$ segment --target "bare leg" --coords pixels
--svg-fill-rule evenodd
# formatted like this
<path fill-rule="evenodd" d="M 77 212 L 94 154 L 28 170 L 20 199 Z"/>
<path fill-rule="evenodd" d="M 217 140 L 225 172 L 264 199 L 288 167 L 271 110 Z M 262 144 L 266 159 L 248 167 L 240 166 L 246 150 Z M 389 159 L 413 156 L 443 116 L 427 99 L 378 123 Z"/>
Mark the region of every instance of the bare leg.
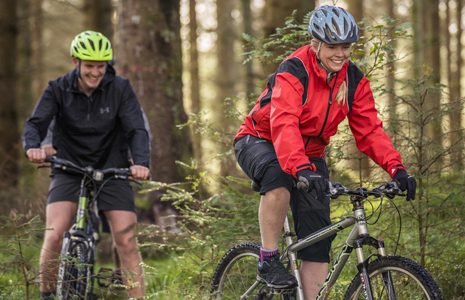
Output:
<path fill-rule="evenodd" d="M 270 250 L 277 249 L 280 235 L 288 209 L 290 200 L 290 192 L 285 188 L 281 187 L 270 191 L 261 197 L 259 209 L 259 219 L 262 247 Z"/>
<path fill-rule="evenodd" d="M 315 262 L 307 261 L 302 261 L 301 270 L 300 270 L 303 287 L 304 295 L 306 300 L 316 299 L 316 297 L 321 287 L 324 282 L 327 275 L 328 269 L 328 263 Z"/>
<path fill-rule="evenodd" d="M 40 277 L 40 292 L 54 292 L 56 287 L 56 280 L 58 267 L 58 263 L 57 259 L 61 250 L 64 232 L 68 230 L 72 224 L 72 221 L 77 209 L 77 203 L 69 201 L 59 201 L 47 205 L 46 210 L 46 230 L 44 236 L 44 240 L 40 255 L 39 275 Z"/>
<path fill-rule="evenodd" d="M 137 220 L 136 213 L 129 211 L 125 211 L 116 210 L 104 212 L 109 222 L 114 242 L 116 246 L 120 260 L 124 283 L 129 287 L 128 296 L 132 298 L 141 299 L 144 297 L 144 289 L 143 270 L 140 262 L 142 262 L 138 248 L 135 231 Z"/>

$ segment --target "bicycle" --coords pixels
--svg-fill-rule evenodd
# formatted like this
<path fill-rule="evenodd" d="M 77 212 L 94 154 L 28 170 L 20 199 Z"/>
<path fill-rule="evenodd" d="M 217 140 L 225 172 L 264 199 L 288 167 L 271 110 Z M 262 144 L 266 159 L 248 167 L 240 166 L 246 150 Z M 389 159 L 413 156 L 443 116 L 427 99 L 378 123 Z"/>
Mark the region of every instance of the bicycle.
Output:
<path fill-rule="evenodd" d="M 94 273 L 94 268 L 96 256 L 96 246 L 99 240 L 100 222 L 96 205 L 96 201 L 100 191 L 108 181 L 116 179 L 128 180 L 131 173 L 128 168 L 111 168 L 99 170 L 91 167 L 81 167 L 67 160 L 51 156 L 45 161 L 50 162 L 52 168 L 76 175 L 81 175 L 82 177 L 80 184 L 79 201 L 74 223 L 69 231 L 65 232 L 60 257 L 56 291 L 58 299 L 90 299 L 94 298 L 93 290 L 94 286 L 94 279 L 98 279 L 99 286 L 107 287 L 111 284 L 107 282 L 120 280 L 114 274 L 111 269 L 101 268 L 96 276 Z"/>
<path fill-rule="evenodd" d="M 338 183 L 330 183 L 330 198 L 335 199 L 342 195 L 349 195 L 353 209 L 353 216 L 349 216 L 310 235 L 297 241 L 292 237 L 296 235 L 291 232 L 288 217 L 284 224 L 284 236 L 285 249 L 280 257 L 281 260 L 295 276 L 298 282 L 298 286 L 290 289 L 278 290 L 270 288 L 256 278 L 257 263 L 260 249 L 259 244 L 249 242 L 238 244 L 229 249 L 222 258 L 215 271 L 211 286 L 211 299 L 304 299 L 296 254 L 300 250 L 310 246 L 323 239 L 328 238 L 347 228 L 352 227 L 339 254 L 331 266 L 325 281 L 318 294 L 317 300 L 328 299 L 331 290 L 346 264 L 354 248 L 356 253 L 358 274 L 353 278 L 344 295 L 344 300 L 367 299 L 409 300 L 418 299 L 441 300 L 442 296 L 440 289 L 429 273 L 420 265 L 411 259 L 399 256 L 387 256 L 385 251 L 384 242 L 369 235 L 368 228 L 367 219 L 364 206 L 364 201 L 371 197 L 381 198 L 380 207 L 385 196 L 390 201 L 396 196 L 403 195 L 395 182 L 389 182 L 371 190 L 363 188 L 349 189 Z M 378 251 L 365 258 L 363 249 L 366 245 L 374 248 Z"/>

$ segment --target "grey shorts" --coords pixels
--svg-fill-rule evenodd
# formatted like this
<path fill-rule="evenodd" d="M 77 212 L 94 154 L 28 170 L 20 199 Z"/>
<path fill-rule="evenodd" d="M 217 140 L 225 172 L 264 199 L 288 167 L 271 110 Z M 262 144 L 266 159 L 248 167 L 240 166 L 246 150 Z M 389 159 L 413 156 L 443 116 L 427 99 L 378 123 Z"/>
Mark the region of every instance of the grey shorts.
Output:
<path fill-rule="evenodd" d="M 120 210 L 129 211 L 135 211 L 134 196 L 133 190 L 128 181 L 119 179 L 115 179 L 107 182 L 101 190 L 97 198 L 97 206 L 100 211 Z M 81 179 L 83 177 L 58 172 L 52 175 L 52 179 L 49 187 L 48 198 L 48 203 L 51 203 L 59 201 L 72 201 L 77 203 L 79 199 L 79 194 Z"/>
<path fill-rule="evenodd" d="M 314 192 L 304 192 L 295 188 L 295 180 L 291 175 L 284 172 L 280 166 L 273 146 L 270 142 L 253 136 L 248 135 L 238 139 L 235 143 L 234 148 L 237 160 L 240 166 L 247 175 L 260 187 L 259 191 L 262 195 L 269 191 L 279 187 L 285 187 L 291 192 L 291 206 L 294 222 L 294 228 L 298 238 L 301 239 L 318 230 L 331 224 L 330 215 L 329 196 L 319 200 Z M 298 257 L 303 260 L 318 262 L 329 262 L 330 259 L 329 254 L 331 246 L 332 238 L 328 238 L 298 252 Z M 329 180 L 329 172 L 324 158 L 310 158 L 310 161 L 315 164 L 318 173 Z"/>

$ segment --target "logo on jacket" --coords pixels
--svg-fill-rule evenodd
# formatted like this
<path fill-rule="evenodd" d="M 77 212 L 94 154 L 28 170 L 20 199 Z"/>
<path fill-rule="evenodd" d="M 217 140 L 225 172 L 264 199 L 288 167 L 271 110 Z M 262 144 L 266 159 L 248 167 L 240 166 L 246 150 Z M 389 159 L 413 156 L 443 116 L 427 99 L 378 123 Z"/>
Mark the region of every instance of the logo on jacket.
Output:
<path fill-rule="evenodd" d="M 110 113 L 110 108 L 108 107 L 102 108 L 101 106 L 100 110 L 100 114 L 109 113 Z"/>

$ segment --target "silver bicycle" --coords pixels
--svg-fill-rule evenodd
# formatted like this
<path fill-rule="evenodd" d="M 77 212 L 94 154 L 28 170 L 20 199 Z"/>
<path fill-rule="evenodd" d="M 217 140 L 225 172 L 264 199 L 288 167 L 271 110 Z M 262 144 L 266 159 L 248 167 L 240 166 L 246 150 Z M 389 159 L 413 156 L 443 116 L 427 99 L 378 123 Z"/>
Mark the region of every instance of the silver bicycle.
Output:
<path fill-rule="evenodd" d="M 364 205 L 364 201 L 370 197 L 385 198 L 392 199 L 396 196 L 403 195 L 395 182 L 390 182 L 371 190 L 363 188 L 349 189 L 338 183 L 330 183 L 330 196 L 334 199 L 342 195 L 348 195 L 353 208 L 353 214 L 302 239 L 295 241 L 294 235 L 291 231 L 288 219 L 285 220 L 283 237 L 285 241 L 286 247 L 281 256 L 282 261 L 296 277 L 299 283 L 297 287 L 289 289 L 274 289 L 257 280 L 256 274 L 260 245 L 255 243 L 245 243 L 237 244 L 226 252 L 217 267 L 212 280 L 211 293 L 211 299 L 304 299 L 299 271 L 299 265 L 296 253 L 300 250 L 310 246 L 324 239 L 328 238 L 345 229 L 352 227 L 339 254 L 332 264 L 325 282 L 319 292 L 316 300 L 329 299 L 331 290 L 346 264 L 354 248 L 356 253 L 358 273 L 353 279 L 347 289 L 343 299 L 348 300 L 362 299 L 414 300 L 418 299 L 439 300 L 443 299 L 440 289 L 429 273 L 420 265 L 411 259 L 399 256 L 390 256 L 386 255 L 383 241 L 374 238 L 369 234 L 367 220 Z M 366 256 L 363 249 L 368 247 L 377 249 Z"/>

